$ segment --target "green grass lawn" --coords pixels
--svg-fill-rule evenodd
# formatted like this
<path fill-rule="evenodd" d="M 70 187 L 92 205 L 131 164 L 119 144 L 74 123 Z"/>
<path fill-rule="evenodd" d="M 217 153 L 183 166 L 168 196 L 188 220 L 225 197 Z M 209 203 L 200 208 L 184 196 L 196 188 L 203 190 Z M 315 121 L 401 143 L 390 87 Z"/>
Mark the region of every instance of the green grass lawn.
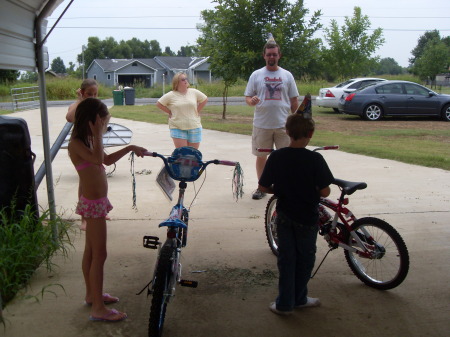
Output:
<path fill-rule="evenodd" d="M 318 107 L 313 107 L 313 114 L 316 121 L 316 132 L 311 142 L 312 146 L 335 145 L 340 145 L 340 149 L 346 152 L 399 161 L 422 166 L 439 168 L 450 171 L 450 124 L 437 120 L 401 120 L 397 119 L 394 121 L 386 120 L 377 124 L 360 120 L 360 117 L 336 114 Z M 206 129 L 242 134 L 251 136 L 253 108 L 243 105 L 235 106 L 227 105 L 227 120 L 222 120 L 222 106 L 207 105 L 202 112 L 202 125 Z M 110 110 L 113 117 L 167 125 L 167 115 L 159 110 L 155 105 L 146 105 L 144 106 L 115 106 Z M 337 122 L 341 126 L 338 131 L 329 129 L 329 125 L 336 125 Z M 413 127 L 403 128 L 401 124 L 406 122 Z M 359 130 L 355 130 L 354 125 L 358 125 Z M 430 124 L 435 127 L 423 127 Z M 377 128 L 378 124 L 383 126 Z"/>

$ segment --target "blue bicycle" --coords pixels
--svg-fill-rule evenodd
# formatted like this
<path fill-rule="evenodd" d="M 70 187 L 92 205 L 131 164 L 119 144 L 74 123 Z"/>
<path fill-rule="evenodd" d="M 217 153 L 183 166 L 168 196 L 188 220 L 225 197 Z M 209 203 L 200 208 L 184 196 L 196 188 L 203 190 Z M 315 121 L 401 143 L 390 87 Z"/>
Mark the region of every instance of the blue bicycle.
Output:
<path fill-rule="evenodd" d="M 167 236 L 165 242 L 161 243 L 158 237 L 152 236 L 144 236 L 143 241 L 143 246 L 147 248 L 159 250 L 152 280 L 147 285 L 141 292 L 147 288 L 148 295 L 152 294 L 148 332 L 148 336 L 162 336 L 163 327 L 164 323 L 167 305 L 175 292 L 175 287 L 178 283 L 182 286 L 195 288 L 199 284 L 195 281 L 181 279 L 181 275 L 182 267 L 180 262 L 181 256 L 181 249 L 186 246 L 188 233 L 189 211 L 184 205 L 184 197 L 187 186 L 187 182 L 193 182 L 199 178 L 209 164 L 218 164 L 222 165 L 235 166 L 235 170 L 240 167 L 239 163 L 228 161 L 218 160 L 214 160 L 203 162 L 201 152 L 191 147 L 183 147 L 174 150 L 171 155 L 167 157 L 155 152 L 147 152 L 146 155 L 160 158 L 163 160 L 166 172 L 173 179 L 179 181 L 179 190 L 178 201 L 171 211 L 168 219 L 159 224 L 159 227 L 167 227 Z M 233 181 L 233 185 L 240 180 L 235 178 Z"/>

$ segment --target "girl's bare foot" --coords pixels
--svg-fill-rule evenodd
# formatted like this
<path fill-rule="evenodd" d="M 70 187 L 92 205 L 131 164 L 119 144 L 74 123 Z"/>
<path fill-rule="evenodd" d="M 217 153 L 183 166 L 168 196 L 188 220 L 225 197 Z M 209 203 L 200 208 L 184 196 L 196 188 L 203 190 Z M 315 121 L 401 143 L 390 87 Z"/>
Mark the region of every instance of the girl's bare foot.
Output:
<path fill-rule="evenodd" d="M 103 292 L 102 297 L 104 304 L 114 304 L 118 302 L 119 302 L 119 298 L 111 295 L 108 293 L 104 293 Z M 92 302 L 86 299 L 85 302 L 85 304 L 91 306 L 92 304 Z"/>
<path fill-rule="evenodd" d="M 98 315 L 100 316 L 94 315 L 92 315 L 88 318 L 92 321 L 114 322 L 116 322 L 121 321 L 127 318 L 127 314 L 119 311 L 115 309 L 110 309 L 112 310 L 108 310 L 105 314 Z"/>

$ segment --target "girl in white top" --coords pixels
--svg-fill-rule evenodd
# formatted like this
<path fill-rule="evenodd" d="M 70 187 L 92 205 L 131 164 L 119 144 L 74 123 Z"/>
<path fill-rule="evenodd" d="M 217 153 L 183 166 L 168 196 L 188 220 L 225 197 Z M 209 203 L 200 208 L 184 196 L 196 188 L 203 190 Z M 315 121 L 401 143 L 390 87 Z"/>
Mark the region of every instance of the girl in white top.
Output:
<path fill-rule="evenodd" d="M 157 101 L 156 106 L 169 115 L 169 123 L 170 133 L 176 148 L 186 146 L 190 146 L 198 149 L 201 141 L 202 133 L 202 129 L 200 113 L 208 101 L 207 96 L 197 89 L 190 88 L 186 72 L 179 72 L 174 75 L 172 82 L 172 90 L 163 96 Z"/>

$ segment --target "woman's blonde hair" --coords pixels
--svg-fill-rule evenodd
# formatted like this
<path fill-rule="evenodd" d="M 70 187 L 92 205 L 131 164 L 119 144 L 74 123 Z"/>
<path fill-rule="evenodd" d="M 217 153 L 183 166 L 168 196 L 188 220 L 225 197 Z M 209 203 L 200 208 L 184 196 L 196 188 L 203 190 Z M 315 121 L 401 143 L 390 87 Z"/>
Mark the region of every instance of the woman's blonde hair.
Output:
<path fill-rule="evenodd" d="M 188 78 L 187 74 L 184 72 L 179 72 L 175 74 L 172 80 L 172 89 L 173 91 L 177 91 L 179 82 L 179 78 L 182 74 L 183 75 L 187 78 Z M 188 83 L 188 88 L 189 86 L 189 81 Z"/>

